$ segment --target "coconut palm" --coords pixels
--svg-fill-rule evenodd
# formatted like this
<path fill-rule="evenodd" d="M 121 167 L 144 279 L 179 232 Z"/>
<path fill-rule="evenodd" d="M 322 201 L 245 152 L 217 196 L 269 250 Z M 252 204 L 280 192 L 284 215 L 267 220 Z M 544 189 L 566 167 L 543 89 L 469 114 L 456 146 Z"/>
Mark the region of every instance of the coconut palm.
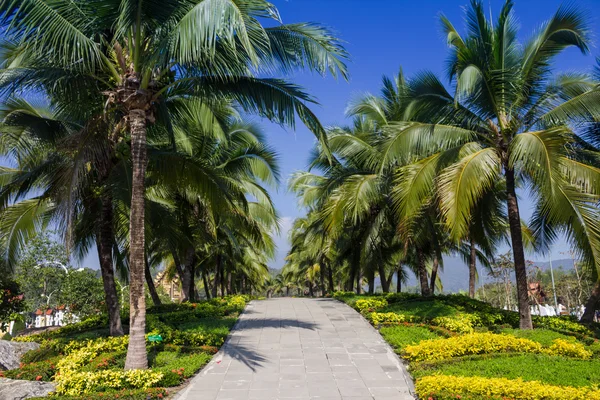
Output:
<path fill-rule="evenodd" d="M 166 117 L 165 99 L 175 96 L 232 96 L 245 110 L 259 113 L 282 123 L 293 124 L 296 115 L 319 136 L 325 135 L 320 124 L 303 102 L 313 100 L 297 87 L 282 80 L 259 78 L 264 73 L 285 72 L 298 68 L 308 68 L 320 72 L 347 75 L 342 59 L 347 55 L 335 38 L 326 30 L 315 24 L 278 25 L 272 28 L 263 28 L 258 18 L 267 18 L 279 23 L 279 14 L 274 6 L 262 0 L 228 1 L 200 0 L 195 1 L 169 0 L 160 2 L 135 0 L 61 0 L 49 3 L 32 0 L 18 1 L 9 0 L 0 2 L 0 15 L 6 38 L 18 44 L 19 64 L 2 73 L 2 89 L 30 89 L 56 93 L 78 107 L 91 97 L 106 96 L 105 112 L 119 116 L 122 123 L 116 135 L 130 134 L 132 161 L 132 186 L 130 232 L 130 337 L 125 369 L 147 368 L 144 333 L 145 327 L 144 278 L 144 184 L 147 159 L 146 150 L 147 127 L 157 119 Z"/>
<path fill-rule="evenodd" d="M 539 235 L 543 230 L 554 239 L 558 231 L 565 231 L 585 260 L 598 266 L 600 261 L 600 248 L 597 211 L 592 205 L 597 202 L 599 170 L 586 162 L 583 152 L 585 138 L 578 134 L 579 120 L 600 114 L 600 91 L 589 76 L 578 74 L 564 74 L 553 79 L 550 74 L 553 59 L 566 48 L 575 47 L 585 53 L 588 49 L 587 25 L 584 15 L 572 6 L 561 6 L 524 47 L 516 40 L 517 28 L 510 0 L 505 3 L 495 23 L 486 18 L 482 2 L 473 0 L 466 13 L 467 35 L 462 37 L 446 17 L 441 18 L 451 49 L 448 72 L 456 91 L 452 96 L 432 73 L 422 73 L 410 83 L 413 98 L 402 121 L 389 126 L 390 136 L 385 158 L 418 157 L 419 161 L 405 172 L 404 189 L 398 204 L 407 214 L 416 211 L 436 186 L 442 218 L 453 240 L 460 240 L 468 236 L 476 206 L 499 179 L 506 187 L 507 216 L 514 259 L 519 302 L 520 325 L 524 330 L 532 327 L 528 301 L 522 227 L 516 190 L 519 185 L 529 188 L 537 204 L 531 228 Z"/>

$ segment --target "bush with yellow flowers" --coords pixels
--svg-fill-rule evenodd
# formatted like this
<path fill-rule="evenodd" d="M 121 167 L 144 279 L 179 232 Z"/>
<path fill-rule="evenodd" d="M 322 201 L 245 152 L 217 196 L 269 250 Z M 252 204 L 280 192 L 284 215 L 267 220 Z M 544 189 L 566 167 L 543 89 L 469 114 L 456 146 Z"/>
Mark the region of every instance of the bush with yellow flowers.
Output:
<path fill-rule="evenodd" d="M 416 318 L 411 315 L 401 314 L 392 312 L 382 313 L 377 312 L 373 312 L 366 315 L 366 317 L 372 324 L 376 326 L 382 324 L 391 324 L 405 322 L 414 322 Z"/>
<path fill-rule="evenodd" d="M 368 299 L 361 299 L 356 301 L 354 306 L 359 312 L 363 313 L 367 311 L 373 311 L 381 309 L 387 306 L 388 302 L 384 299 L 366 298 Z"/>
<path fill-rule="evenodd" d="M 508 352 L 541 353 L 586 359 L 590 359 L 593 353 L 587 350 L 581 343 L 570 342 L 560 339 L 556 339 L 551 347 L 545 348 L 540 344 L 531 340 L 502 334 L 487 333 L 473 333 L 460 336 L 422 341 L 418 345 L 408 346 L 404 348 L 404 357 L 411 361 L 434 361 L 469 355 L 480 354 Z"/>
<path fill-rule="evenodd" d="M 431 375 L 417 380 L 415 388 L 419 398 L 432 400 L 467 399 L 498 399 L 507 400 L 511 399 L 528 400 L 600 400 L 600 390 L 592 388 L 580 388 L 565 386 L 557 386 L 545 384 L 535 381 L 525 381 L 518 379 L 471 377 L 467 377 L 440 375 Z"/>
<path fill-rule="evenodd" d="M 95 372 L 81 372 L 69 371 L 57 373 L 55 377 L 56 389 L 56 394 L 67 395 L 78 395 L 110 389 L 144 389 L 149 388 L 157 384 L 163 378 L 163 373 L 150 370 L 104 370 Z"/>
<path fill-rule="evenodd" d="M 474 330 L 474 326 L 478 326 L 481 321 L 479 317 L 474 314 L 460 313 L 454 316 L 440 317 L 435 318 L 430 322 L 434 325 L 440 326 L 450 331 L 458 333 L 472 333 Z"/>
<path fill-rule="evenodd" d="M 128 343 L 128 336 L 114 337 L 102 338 L 94 340 L 80 341 L 72 341 L 65 349 L 66 356 L 56 363 L 56 368 L 61 374 L 70 371 L 76 371 L 91 361 L 101 353 L 108 352 L 125 351 Z"/>

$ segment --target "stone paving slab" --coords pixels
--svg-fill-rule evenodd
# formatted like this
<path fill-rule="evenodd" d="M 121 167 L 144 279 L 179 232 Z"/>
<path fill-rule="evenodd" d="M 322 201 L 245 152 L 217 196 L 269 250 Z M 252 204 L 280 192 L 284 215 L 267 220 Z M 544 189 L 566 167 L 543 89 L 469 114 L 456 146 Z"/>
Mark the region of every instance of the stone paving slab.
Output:
<path fill-rule="evenodd" d="M 374 328 L 354 310 L 343 303 L 330 299 L 280 298 L 251 302 L 246 308 L 225 344 L 206 367 L 188 385 L 174 397 L 178 400 L 246 400 L 250 399 L 351 400 L 407 400 L 415 398 L 412 381 L 401 361 Z"/>

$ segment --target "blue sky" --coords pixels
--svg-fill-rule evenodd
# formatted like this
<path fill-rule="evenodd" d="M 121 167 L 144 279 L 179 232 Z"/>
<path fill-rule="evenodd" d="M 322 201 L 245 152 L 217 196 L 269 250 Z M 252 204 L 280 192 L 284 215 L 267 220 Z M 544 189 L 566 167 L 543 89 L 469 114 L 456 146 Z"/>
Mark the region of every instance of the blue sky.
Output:
<path fill-rule="evenodd" d="M 430 70 L 443 77 L 447 48 L 437 17 L 443 12 L 462 32 L 463 24 L 463 7 L 468 4 L 468 0 L 433 0 L 415 1 L 391 0 L 272 0 L 278 8 L 284 23 L 303 22 L 307 21 L 320 23 L 334 30 L 340 38 L 344 40 L 352 58 L 349 64 L 350 82 L 306 73 L 288 77 L 318 99 L 320 105 L 312 108 L 325 126 L 348 123 L 344 111 L 349 100 L 366 92 L 378 93 L 382 75 L 394 75 L 401 65 L 406 75 L 410 76 L 424 69 Z M 290 173 L 306 168 L 308 154 L 314 143 L 314 137 L 305 127 L 299 126 L 293 131 L 262 121 L 270 142 L 280 154 L 282 177 L 281 187 L 273 191 L 273 197 L 282 219 L 282 234 L 277 240 L 279 250 L 277 259 L 270 265 L 280 269 L 287 249 L 287 232 L 294 218 L 302 215 L 295 198 L 285 187 Z M 516 0 L 515 9 L 517 18 L 521 25 L 520 38 L 524 42 L 536 28 L 553 14 L 562 2 L 557 0 Z M 556 71 L 591 69 L 595 56 L 600 56 L 600 49 L 594 45 L 590 55 L 584 56 L 574 50 L 568 51 L 557 60 Z M 582 0 L 574 2 L 588 12 L 594 42 L 600 41 L 600 21 L 593 16 L 600 6 L 600 0 Z M 483 0 L 493 16 L 497 15 L 503 0 Z M 531 214 L 530 209 L 531 204 L 525 196 L 521 201 L 522 214 L 526 218 Z M 97 254 L 91 254 L 83 262 L 83 266 L 98 267 Z M 558 252 L 567 250 L 565 243 L 557 243 L 554 247 L 553 258 L 566 258 Z"/>

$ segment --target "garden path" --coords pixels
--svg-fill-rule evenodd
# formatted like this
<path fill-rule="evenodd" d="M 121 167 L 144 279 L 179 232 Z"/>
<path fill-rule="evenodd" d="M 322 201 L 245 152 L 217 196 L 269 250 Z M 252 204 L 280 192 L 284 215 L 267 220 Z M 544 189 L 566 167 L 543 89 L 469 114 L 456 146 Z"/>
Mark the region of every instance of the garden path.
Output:
<path fill-rule="evenodd" d="M 244 400 L 248 399 L 267 400 L 271 399 L 366 400 L 403 400 L 414 399 L 412 382 L 401 361 L 379 334 L 361 315 L 347 305 L 332 299 L 279 298 L 252 302 L 246 308 L 225 344 L 210 362 L 175 398 L 179 400 Z"/>

